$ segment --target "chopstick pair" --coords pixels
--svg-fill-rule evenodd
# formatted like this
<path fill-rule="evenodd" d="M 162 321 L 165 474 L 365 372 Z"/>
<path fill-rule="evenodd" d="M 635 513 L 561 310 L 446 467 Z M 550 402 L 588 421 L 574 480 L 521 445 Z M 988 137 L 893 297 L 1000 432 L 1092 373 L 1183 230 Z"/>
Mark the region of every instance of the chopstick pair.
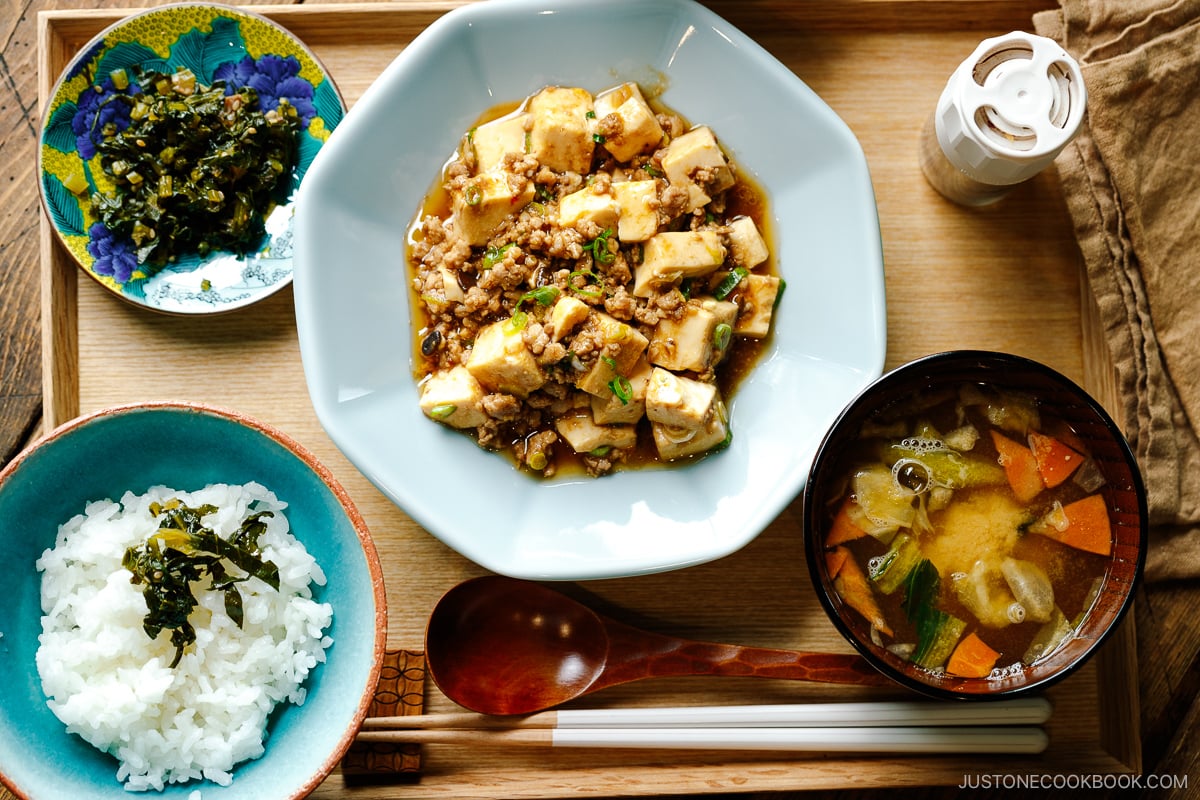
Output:
<path fill-rule="evenodd" d="M 793 705 L 562 710 L 511 718 L 461 713 L 370 718 L 364 721 L 358 740 L 371 742 L 514 746 L 801 751 L 883 753 L 1042 753 L 1049 739 L 1040 725 L 1049 719 L 1052 706 L 1043 698 L 1021 698 L 977 704 L 898 701 Z"/>

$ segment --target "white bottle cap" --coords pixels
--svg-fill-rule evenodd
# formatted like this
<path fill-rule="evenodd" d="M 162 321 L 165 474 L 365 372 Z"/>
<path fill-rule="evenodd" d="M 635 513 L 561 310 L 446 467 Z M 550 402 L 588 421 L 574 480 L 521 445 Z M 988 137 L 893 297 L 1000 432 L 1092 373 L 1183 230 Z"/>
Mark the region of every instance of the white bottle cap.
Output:
<path fill-rule="evenodd" d="M 1086 110 L 1086 90 L 1077 62 L 1051 39 L 1015 31 L 1005 36 L 987 39 L 952 73 L 936 107 L 935 123 L 938 142 L 950 162 L 969 177 L 982 183 L 1002 186 L 1018 183 L 1034 176 L 1051 163 L 1076 132 Z"/>

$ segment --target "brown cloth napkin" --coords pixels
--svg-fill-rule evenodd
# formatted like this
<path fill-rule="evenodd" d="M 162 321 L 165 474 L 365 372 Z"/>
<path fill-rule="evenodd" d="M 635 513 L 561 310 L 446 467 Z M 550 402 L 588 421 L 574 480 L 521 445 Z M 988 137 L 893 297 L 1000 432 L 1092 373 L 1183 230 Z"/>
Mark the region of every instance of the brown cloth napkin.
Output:
<path fill-rule="evenodd" d="M 1145 576 L 1150 581 L 1200 577 L 1200 310 L 1200 0 L 1059 0 L 1060 8 L 1034 15 L 1035 32 L 1057 41 L 1079 62 L 1088 94 L 1088 114 L 1081 131 L 1056 162 L 1116 371 L 1126 434 L 1138 458 L 1147 488 L 1152 530 Z"/>

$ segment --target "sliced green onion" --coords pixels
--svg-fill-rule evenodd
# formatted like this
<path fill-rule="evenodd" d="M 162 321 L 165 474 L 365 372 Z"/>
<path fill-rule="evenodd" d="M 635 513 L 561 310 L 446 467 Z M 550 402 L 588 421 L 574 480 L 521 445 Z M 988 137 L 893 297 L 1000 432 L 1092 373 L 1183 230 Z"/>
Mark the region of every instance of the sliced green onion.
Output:
<path fill-rule="evenodd" d="M 720 323 L 714 328 L 713 339 L 713 344 L 716 349 L 723 350 L 729 345 L 732 335 L 732 327 L 727 323 Z"/>
<path fill-rule="evenodd" d="M 592 136 L 594 143 L 599 144 L 604 144 L 606 140 L 602 134 L 597 133 Z"/>
<path fill-rule="evenodd" d="M 544 451 L 539 450 L 530 455 L 527 460 L 527 463 L 530 468 L 537 471 L 541 471 L 546 468 L 548 461 L 547 457 Z"/>
<path fill-rule="evenodd" d="M 724 300 L 735 289 L 745 276 L 749 274 L 748 270 L 742 267 L 737 267 L 722 279 L 714 291 L 714 296 L 719 300 Z"/>
<path fill-rule="evenodd" d="M 595 119 L 596 117 L 594 110 L 590 110 L 585 113 L 585 118 L 590 119 Z"/>
<path fill-rule="evenodd" d="M 652 164 L 651 162 L 648 162 L 641 167 L 648 174 L 655 178 L 663 178 L 664 173 Z"/>
<path fill-rule="evenodd" d="M 603 292 L 599 290 L 595 290 L 575 286 L 575 278 L 581 278 L 586 282 L 593 285 L 600 284 L 600 278 L 589 270 L 576 270 L 568 274 L 568 287 L 575 293 L 582 296 L 595 299 L 599 299 L 603 296 Z"/>
<path fill-rule="evenodd" d="M 482 193 L 478 186 L 474 184 L 469 184 L 464 191 L 464 198 L 466 203 L 470 206 L 476 206 L 480 204 L 482 200 Z"/>
<path fill-rule="evenodd" d="M 456 405 L 452 403 L 443 403 L 435 406 L 429 411 L 429 416 L 436 420 L 443 420 L 454 414 L 457 409 Z"/>
<path fill-rule="evenodd" d="M 557 286 L 549 285 L 545 285 L 531 290 L 525 293 L 520 299 L 517 304 L 518 308 L 527 300 L 533 301 L 542 306 L 549 306 L 556 300 L 560 292 Z"/>
<path fill-rule="evenodd" d="M 431 292 L 427 292 L 420 295 L 421 299 L 427 305 L 439 309 L 444 307 L 449 304 L 444 295 Z"/>
<path fill-rule="evenodd" d="M 608 385 L 614 394 L 623 405 L 627 405 L 632 398 L 632 387 L 630 382 L 625 376 L 617 375 Z"/>
<path fill-rule="evenodd" d="M 540 184 L 535 187 L 535 194 L 538 199 L 544 202 L 549 202 L 555 200 L 553 193 L 544 185 Z"/>
<path fill-rule="evenodd" d="M 778 307 L 779 304 L 787 285 L 784 279 L 780 278 L 779 284 L 773 306 L 773 310 Z"/>
<path fill-rule="evenodd" d="M 608 454 L 613 449 L 611 445 L 602 445 L 589 451 L 588 455 L 596 457 L 602 457 Z"/>
<path fill-rule="evenodd" d="M 613 232 L 612 228 L 606 228 L 603 232 L 588 244 L 584 246 L 584 250 L 590 252 L 595 262 L 604 265 L 612 264 L 615 259 L 615 253 L 609 249 L 608 242 Z"/>
<path fill-rule="evenodd" d="M 493 245 L 487 248 L 482 260 L 482 268 L 489 269 L 502 260 L 507 250 L 513 246 L 513 243 L 508 243 L 498 247 Z"/>
<path fill-rule="evenodd" d="M 527 326 L 528 317 L 526 313 L 517 309 L 509 319 L 505 321 L 503 330 L 505 333 L 512 334 L 522 331 Z"/>

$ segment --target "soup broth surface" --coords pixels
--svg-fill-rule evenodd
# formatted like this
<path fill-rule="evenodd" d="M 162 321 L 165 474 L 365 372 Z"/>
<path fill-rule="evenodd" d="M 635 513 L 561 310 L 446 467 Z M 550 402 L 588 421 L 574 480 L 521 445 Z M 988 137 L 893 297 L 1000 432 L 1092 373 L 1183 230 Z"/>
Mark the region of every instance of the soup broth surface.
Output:
<path fill-rule="evenodd" d="M 863 427 L 861 437 L 841 461 L 845 489 L 830 507 L 824 535 L 826 560 L 834 588 L 868 638 L 927 669 L 969 678 L 998 677 L 1043 658 L 1067 640 L 1094 603 L 1111 553 L 1111 530 L 1102 493 L 1103 477 L 1071 428 L 1026 395 L 999 392 L 977 384 L 963 384 L 957 391 L 923 395 L 882 411 Z"/>

